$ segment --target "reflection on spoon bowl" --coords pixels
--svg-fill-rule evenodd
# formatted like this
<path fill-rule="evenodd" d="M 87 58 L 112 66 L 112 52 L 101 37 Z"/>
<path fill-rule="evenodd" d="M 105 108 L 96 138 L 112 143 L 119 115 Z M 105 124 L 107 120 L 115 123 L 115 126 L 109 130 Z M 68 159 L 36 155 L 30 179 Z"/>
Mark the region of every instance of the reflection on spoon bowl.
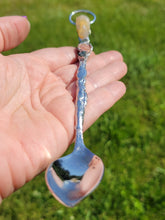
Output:
<path fill-rule="evenodd" d="M 72 153 L 53 162 L 48 168 L 46 172 L 46 181 L 49 189 L 57 200 L 66 206 L 72 207 L 82 200 L 85 197 L 97 187 L 101 180 L 104 172 L 104 166 L 102 160 L 97 156 L 87 149 L 84 144 L 83 148 L 81 145 L 81 150 L 76 149 Z"/>

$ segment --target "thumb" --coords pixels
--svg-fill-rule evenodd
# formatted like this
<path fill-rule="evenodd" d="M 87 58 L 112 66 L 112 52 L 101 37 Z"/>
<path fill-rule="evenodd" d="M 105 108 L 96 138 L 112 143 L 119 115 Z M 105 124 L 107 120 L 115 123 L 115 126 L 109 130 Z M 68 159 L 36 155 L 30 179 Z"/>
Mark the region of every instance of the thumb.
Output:
<path fill-rule="evenodd" d="M 30 30 L 30 24 L 26 18 L 25 17 L 17 16 L 8 16 L 4 17 L 0 17 L 0 52 L 8 50 L 13 48 L 17 46 L 23 41 L 24 41 L 28 34 Z"/>

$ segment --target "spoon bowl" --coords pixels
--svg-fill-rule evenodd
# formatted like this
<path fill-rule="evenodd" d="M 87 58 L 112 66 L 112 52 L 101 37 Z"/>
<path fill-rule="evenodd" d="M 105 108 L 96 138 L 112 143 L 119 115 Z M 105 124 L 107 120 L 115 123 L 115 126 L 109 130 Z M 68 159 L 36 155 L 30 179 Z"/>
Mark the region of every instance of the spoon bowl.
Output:
<path fill-rule="evenodd" d="M 104 172 L 104 166 L 102 161 L 99 157 L 94 154 L 83 145 L 79 149 L 81 150 L 75 149 L 72 153 L 57 160 L 52 163 L 48 168 L 46 174 L 46 179 L 48 187 L 51 192 L 56 199 L 64 205 L 69 207 L 73 207 L 78 203 L 97 187 L 101 180 Z"/>

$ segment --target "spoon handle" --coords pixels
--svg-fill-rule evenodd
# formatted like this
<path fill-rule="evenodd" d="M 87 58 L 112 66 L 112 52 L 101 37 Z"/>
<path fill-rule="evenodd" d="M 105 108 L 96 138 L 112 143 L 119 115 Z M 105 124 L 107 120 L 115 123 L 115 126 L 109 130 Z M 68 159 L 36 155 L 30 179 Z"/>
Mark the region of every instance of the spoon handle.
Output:
<path fill-rule="evenodd" d="M 86 83 L 86 77 L 87 73 L 86 66 L 87 59 L 90 54 L 92 50 L 92 45 L 88 43 L 80 43 L 78 46 L 78 52 L 79 66 L 77 74 L 77 93 L 76 114 L 76 135 L 75 148 L 78 147 L 82 146 L 83 142 L 83 124 L 85 109 L 85 107 L 87 103 Z"/>
<path fill-rule="evenodd" d="M 78 52 L 79 66 L 77 74 L 77 84 L 76 111 L 76 134 L 75 149 L 79 149 L 83 147 L 84 146 L 83 137 L 83 123 L 84 119 L 85 107 L 87 103 L 86 83 L 86 74 L 87 76 L 86 63 L 88 58 L 90 54 L 93 49 L 92 45 L 89 42 L 90 26 L 90 21 L 88 17 L 84 15 L 80 15 L 80 16 L 76 18 L 76 26 L 80 42 L 78 46 Z"/>
<path fill-rule="evenodd" d="M 79 43 L 77 48 L 78 52 L 79 66 L 77 74 L 77 87 L 76 108 L 76 137 L 74 150 L 79 150 L 85 147 L 83 139 L 83 123 L 84 119 L 85 107 L 87 103 L 86 82 L 86 74 L 87 76 L 86 63 L 88 58 L 93 49 L 92 45 L 90 43 L 89 35 L 91 34 L 90 25 L 94 23 L 96 19 L 96 15 L 92 12 L 88 10 L 76 10 L 71 13 L 69 17 L 70 22 L 76 26 L 77 31 L 80 43 Z M 83 13 L 83 16 L 82 14 L 76 17 L 76 22 L 72 21 L 73 16 L 79 13 Z M 88 16 L 84 15 L 84 13 L 90 14 L 90 16 L 93 16 L 93 20 L 90 20 Z"/>

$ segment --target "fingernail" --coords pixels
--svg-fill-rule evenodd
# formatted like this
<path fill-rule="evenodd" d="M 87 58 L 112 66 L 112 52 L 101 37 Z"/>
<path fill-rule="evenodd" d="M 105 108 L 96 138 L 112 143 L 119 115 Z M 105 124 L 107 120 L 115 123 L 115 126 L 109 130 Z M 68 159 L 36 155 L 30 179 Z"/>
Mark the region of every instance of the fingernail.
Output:
<path fill-rule="evenodd" d="M 22 16 L 22 17 L 27 19 L 27 16 Z"/>

